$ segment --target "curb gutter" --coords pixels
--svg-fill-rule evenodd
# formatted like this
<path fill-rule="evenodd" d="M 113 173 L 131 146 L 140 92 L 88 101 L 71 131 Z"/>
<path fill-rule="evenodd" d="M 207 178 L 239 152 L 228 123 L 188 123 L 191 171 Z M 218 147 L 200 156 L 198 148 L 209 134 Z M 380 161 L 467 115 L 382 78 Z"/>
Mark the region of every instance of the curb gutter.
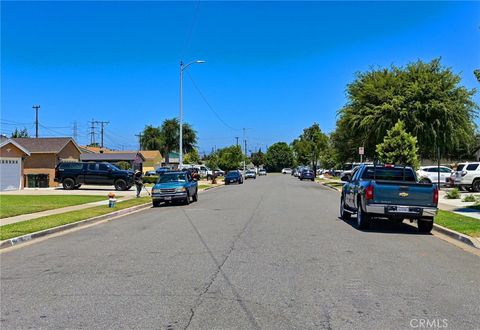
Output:
<path fill-rule="evenodd" d="M 151 202 L 139 205 L 128 208 L 99 216 L 83 220 L 44 230 L 5 240 L 0 242 L 0 249 L 8 248 L 31 240 L 77 227 L 82 226 L 96 222 L 109 219 L 120 216 L 126 215 L 135 211 L 145 209 L 151 207 Z"/>
<path fill-rule="evenodd" d="M 475 248 L 480 249 L 480 240 L 474 238 L 469 236 L 450 229 L 434 223 L 434 230 L 451 238 Z M 331 186 L 327 183 L 322 183 L 322 185 L 336 191 L 341 191 L 335 187 Z"/>
<path fill-rule="evenodd" d="M 466 244 L 475 248 L 480 249 L 480 241 L 474 238 L 469 236 L 452 230 L 442 226 L 434 223 L 434 230 L 451 238 Z"/>

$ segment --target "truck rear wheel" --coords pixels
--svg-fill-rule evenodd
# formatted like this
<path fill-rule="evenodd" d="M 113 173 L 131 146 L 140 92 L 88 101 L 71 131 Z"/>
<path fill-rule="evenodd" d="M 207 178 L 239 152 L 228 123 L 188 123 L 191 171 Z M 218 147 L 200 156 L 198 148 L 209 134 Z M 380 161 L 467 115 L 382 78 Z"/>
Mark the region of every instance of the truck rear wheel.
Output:
<path fill-rule="evenodd" d="M 473 183 L 472 186 L 472 190 L 475 192 L 480 192 L 480 179 L 476 179 Z"/>
<path fill-rule="evenodd" d="M 71 190 L 75 188 L 75 181 L 71 178 L 67 178 L 65 179 L 64 179 L 62 184 L 64 189 L 67 190 Z"/>
<path fill-rule="evenodd" d="M 359 204 L 357 210 L 357 221 L 356 225 L 357 229 L 365 229 L 369 227 L 371 218 L 369 214 L 363 211 L 361 204 L 362 203 L 357 203 Z"/>
<path fill-rule="evenodd" d="M 433 228 L 433 219 L 419 219 L 417 222 L 419 232 L 427 234 L 431 232 Z"/>

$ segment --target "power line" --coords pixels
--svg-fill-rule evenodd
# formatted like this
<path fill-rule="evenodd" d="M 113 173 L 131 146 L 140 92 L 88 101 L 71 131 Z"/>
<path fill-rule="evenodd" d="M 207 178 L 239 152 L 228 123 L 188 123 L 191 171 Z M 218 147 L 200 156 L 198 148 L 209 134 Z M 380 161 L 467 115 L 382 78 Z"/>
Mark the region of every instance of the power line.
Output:
<path fill-rule="evenodd" d="M 211 105 L 206 98 L 193 79 L 190 73 L 187 70 L 187 75 L 191 81 L 194 87 L 197 91 L 210 110 L 213 112 L 220 122 L 228 128 L 235 131 L 239 131 L 241 129 L 235 128 L 226 123 L 214 109 Z"/>
<path fill-rule="evenodd" d="M 191 22 L 189 30 L 183 46 L 182 50 L 180 54 L 180 58 L 182 59 L 188 49 L 189 48 L 195 25 L 198 18 L 198 16 L 200 5 L 200 0 L 198 0 L 196 4 L 195 12 Z"/>

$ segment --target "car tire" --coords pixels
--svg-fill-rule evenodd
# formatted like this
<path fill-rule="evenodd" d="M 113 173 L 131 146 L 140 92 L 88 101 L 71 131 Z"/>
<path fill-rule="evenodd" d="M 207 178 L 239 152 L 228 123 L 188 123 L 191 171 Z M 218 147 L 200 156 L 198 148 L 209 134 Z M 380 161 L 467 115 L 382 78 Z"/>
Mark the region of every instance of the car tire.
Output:
<path fill-rule="evenodd" d="M 433 223 L 434 223 L 433 219 L 419 219 L 417 222 L 418 227 L 418 231 L 421 233 L 427 234 L 431 232 L 433 228 Z"/>
<path fill-rule="evenodd" d="M 357 220 L 356 225 L 357 229 L 365 229 L 369 227 L 371 218 L 369 214 L 363 211 L 361 204 L 362 203 L 357 203 L 359 204 L 357 210 Z"/>
<path fill-rule="evenodd" d="M 225 180 L 225 185 L 229 185 L 230 184 L 226 181 Z"/>
<path fill-rule="evenodd" d="M 198 190 L 196 190 L 194 195 L 192 196 L 193 202 L 197 202 L 198 200 Z"/>
<path fill-rule="evenodd" d="M 75 181 L 71 178 L 67 178 L 65 179 L 64 179 L 62 184 L 64 189 L 67 190 L 71 190 L 75 189 Z"/>
<path fill-rule="evenodd" d="M 311 179 L 312 182 L 316 180 L 312 179 Z"/>
<path fill-rule="evenodd" d="M 75 189 L 79 189 L 81 186 L 81 184 L 76 184 L 74 188 Z"/>
<path fill-rule="evenodd" d="M 152 206 L 155 207 L 159 207 L 160 205 L 160 201 L 152 201 Z"/>
<path fill-rule="evenodd" d="M 351 214 L 350 213 L 345 211 L 345 206 L 344 199 L 342 196 L 340 203 L 340 218 L 344 220 L 350 220 L 351 216 Z"/>
<path fill-rule="evenodd" d="M 117 191 L 121 191 L 126 190 L 127 186 L 127 185 L 126 181 L 122 179 L 119 179 L 115 181 L 114 186 Z"/>
<path fill-rule="evenodd" d="M 475 179 L 472 185 L 472 190 L 475 192 L 480 192 L 480 179 L 476 179 L 476 181 Z"/>

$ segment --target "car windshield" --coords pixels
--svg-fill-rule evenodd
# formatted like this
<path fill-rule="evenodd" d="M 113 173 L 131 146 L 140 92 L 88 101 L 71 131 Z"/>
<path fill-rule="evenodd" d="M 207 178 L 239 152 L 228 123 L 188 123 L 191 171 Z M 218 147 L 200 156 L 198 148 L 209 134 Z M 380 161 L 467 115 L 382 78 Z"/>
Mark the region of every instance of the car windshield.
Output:
<path fill-rule="evenodd" d="M 186 182 L 187 180 L 186 174 L 184 173 L 167 173 L 163 175 L 158 179 L 157 183 L 161 183 L 180 182 Z"/>
<path fill-rule="evenodd" d="M 229 173 L 228 171 L 227 177 L 234 177 L 239 175 L 237 171 L 230 171 Z"/>

